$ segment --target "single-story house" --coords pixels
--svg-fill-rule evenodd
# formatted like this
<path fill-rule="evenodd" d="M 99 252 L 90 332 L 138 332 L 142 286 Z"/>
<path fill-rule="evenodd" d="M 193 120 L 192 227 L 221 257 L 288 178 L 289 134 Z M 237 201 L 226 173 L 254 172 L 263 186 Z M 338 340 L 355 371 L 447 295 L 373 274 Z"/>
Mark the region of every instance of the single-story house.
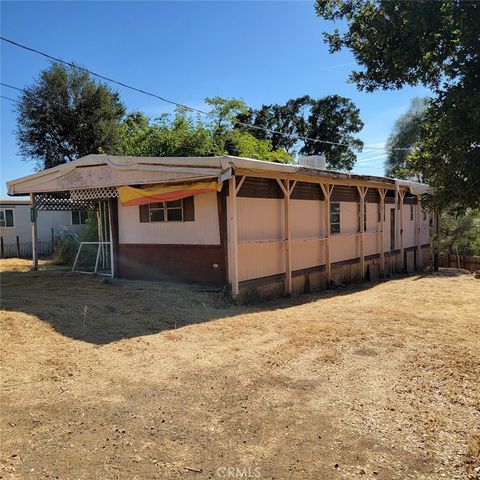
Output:
<path fill-rule="evenodd" d="M 7 199 L 0 199 L 0 258 L 21 256 L 28 257 L 32 255 L 32 241 L 31 208 L 30 199 L 22 199 L 11 198 Z M 72 210 L 68 211 L 38 211 L 37 226 L 38 253 L 47 255 L 52 253 L 55 242 L 59 234 L 67 232 L 79 235 L 85 228 L 86 216 L 87 212 L 83 210 Z"/>
<path fill-rule="evenodd" d="M 248 295 L 250 291 L 296 293 L 328 287 L 333 283 L 360 280 L 376 270 L 381 277 L 399 271 L 423 270 L 430 259 L 429 238 L 430 215 L 421 210 L 422 196 L 428 192 L 428 185 L 388 178 L 336 172 L 299 164 L 282 164 L 230 156 L 155 158 L 90 155 L 72 162 L 8 182 L 8 195 L 31 195 L 32 204 L 39 210 L 71 209 L 73 204 L 79 209 L 96 208 L 103 212 L 106 229 L 101 240 L 108 243 L 112 260 L 111 276 L 138 279 L 173 279 L 229 287 L 233 297 Z"/>

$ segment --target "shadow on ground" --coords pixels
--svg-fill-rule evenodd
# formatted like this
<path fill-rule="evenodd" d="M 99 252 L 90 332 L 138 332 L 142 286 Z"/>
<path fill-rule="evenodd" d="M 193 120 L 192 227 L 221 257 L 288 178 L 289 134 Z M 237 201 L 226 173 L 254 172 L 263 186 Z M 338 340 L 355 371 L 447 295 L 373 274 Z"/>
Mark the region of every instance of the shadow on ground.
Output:
<path fill-rule="evenodd" d="M 227 300 L 222 292 L 202 291 L 187 285 L 156 282 L 125 280 L 113 280 L 56 270 L 47 270 L 34 272 L 2 272 L 2 308 L 6 311 L 14 311 L 32 315 L 49 324 L 58 332 L 71 338 L 99 345 L 105 344 L 126 338 L 143 336 L 241 314 L 283 309 L 333 296 L 346 295 L 378 285 L 369 283 L 354 284 L 344 288 L 268 301 L 255 305 L 234 305 Z M 434 275 L 451 275 L 450 271 Z"/>

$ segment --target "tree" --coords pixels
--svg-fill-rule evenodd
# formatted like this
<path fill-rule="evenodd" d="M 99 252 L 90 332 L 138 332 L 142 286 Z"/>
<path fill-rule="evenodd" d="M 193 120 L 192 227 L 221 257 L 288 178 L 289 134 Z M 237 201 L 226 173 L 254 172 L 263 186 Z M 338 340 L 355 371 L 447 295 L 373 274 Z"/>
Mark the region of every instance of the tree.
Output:
<path fill-rule="evenodd" d="M 228 99 L 216 96 L 218 97 L 205 97 L 205 103 L 210 106 L 209 116 L 211 120 L 211 126 L 214 134 L 220 135 L 232 128 L 232 125 L 235 119 L 238 115 L 246 113 L 249 109 L 243 100 L 232 98 Z"/>
<path fill-rule="evenodd" d="M 120 152 L 125 155 L 142 156 L 204 156 L 221 155 L 222 152 L 215 143 L 211 132 L 202 122 L 200 118 L 191 116 L 183 109 L 178 109 L 172 117 L 166 113 L 152 122 L 141 112 L 134 112 L 128 115 L 122 124 L 119 132 L 121 141 Z"/>
<path fill-rule="evenodd" d="M 447 212 L 443 212 L 440 219 L 440 225 L 441 251 L 451 254 L 456 254 L 470 256 L 480 256 L 480 211 L 477 210 L 467 209 L 464 215 L 457 215 Z"/>
<path fill-rule="evenodd" d="M 350 170 L 356 161 L 356 150 L 361 151 L 363 143 L 353 135 L 359 132 L 363 127 L 358 110 L 351 100 L 337 95 L 333 95 L 318 99 L 312 99 L 308 95 L 287 101 L 285 105 L 263 105 L 257 110 L 252 110 L 237 116 L 236 128 L 249 132 L 257 138 L 264 140 L 270 140 L 274 149 L 282 148 L 289 153 L 297 152 L 307 155 L 325 154 L 329 167 Z M 320 142 L 316 140 L 326 140 L 333 143 Z"/>
<path fill-rule="evenodd" d="M 315 6 L 317 14 L 328 20 L 336 21 L 343 20 L 347 23 L 345 31 L 324 34 L 332 53 L 348 47 L 353 53 L 356 60 L 364 69 L 352 72 L 350 79 L 362 90 L 371 91 L 378 89 L 397 89 L 407 85 L 423 84 L 431 89 L 435 96 L 427 110 L 419 144 L 412 156 L 412 162 L 424 172 L 426 181 L 436 187 L 435 204 L 439 207 L 454 206 L 460 209 L 480 206 L 480 37 L 477 32 L 480 21 L 480 1 L 453 1 L 422 2 L 410 0 L 395 2 L 384 0 L 317 0 Z"/>
<path fill-rule="evenodd" d="M 115 153 L 118 147 L 118 131 L 125 109 L 117 94 L 106 86 L 95 81 L 84 70 L 55 63 L 41 72 L 35 84 L 25 89 L 21 96 L 17 111 L 18 115 L 17 140 L 22 157 L 36 160 L 40 170 L 68 162 L 85 155 L 102 152 Z"/>
<path fill-rule="evenodd" d="M 414 98 L 411 102 L 409 109 L 397 120 L 387 142 L 387 158 L 385 164 L 385 175 L 394 177 L 419 181 L 424 181 L 422 172 L 416 170 L 408 158 L 411 150 L 420 142 L 421 134 L 421 127 L 425 119 L 425 113 L 428 103 L 427 99 L 423 98 Z"/>
<path fill-rule="evenodd" d="M 194 115 L 183 109 L 178 109 L 173 116 L 165 114 L 151 122 L 142 112 L 134 112 L 128 115 L 120 127 L 121 153 L 125 155 L 142 156 L 209 156 L 230 154 L 277 162 L 292 162 L 294 158 L 282 149 L 273 149 L 272 144 L 269 140 L 259 140 L 249 133 L 234 129 L 232 123 L 243 103 L 234 99 L 223 99 L 216 97 L 213 102 L 207 98 L 207 103 L 213 105 L 209 117 L 209 122 L 205 124 L 199 116 Z"/>

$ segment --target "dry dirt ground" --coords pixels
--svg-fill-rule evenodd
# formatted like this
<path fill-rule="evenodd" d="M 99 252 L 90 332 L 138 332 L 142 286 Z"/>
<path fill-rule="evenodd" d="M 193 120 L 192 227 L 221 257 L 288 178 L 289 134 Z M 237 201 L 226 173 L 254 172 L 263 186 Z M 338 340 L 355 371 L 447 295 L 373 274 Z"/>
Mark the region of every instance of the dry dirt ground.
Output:
<path fill-rule="evenodd" d="M 469 275 L 451 271 L 399 278 L 388 282 L 270 302 L 260 306 L 232 306 L 217 293 L 193 292 L 184 287 L 145 282 L 111 281 L 61 271 L 43 264 L 39 272 L 28 272 L 28 262 L 2 261 L 1 353 L 2 379 L 1 418 L 1 479 L 197 479 L 216 478 L 307 479 L 451 479 L 480 478 L 480 282 Z"/>

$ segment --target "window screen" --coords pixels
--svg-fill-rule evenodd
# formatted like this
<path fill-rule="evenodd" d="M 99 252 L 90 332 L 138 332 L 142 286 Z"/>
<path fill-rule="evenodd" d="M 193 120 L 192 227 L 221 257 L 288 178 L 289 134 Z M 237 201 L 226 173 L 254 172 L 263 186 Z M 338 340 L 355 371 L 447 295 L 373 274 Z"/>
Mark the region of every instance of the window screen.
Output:
<path fill-rule="evenodd" d="M 331 234 L 340 233 L 340 203 L 338 202 L 333 202 L 331 203 L 330 204 L 330 232 Z"/>

